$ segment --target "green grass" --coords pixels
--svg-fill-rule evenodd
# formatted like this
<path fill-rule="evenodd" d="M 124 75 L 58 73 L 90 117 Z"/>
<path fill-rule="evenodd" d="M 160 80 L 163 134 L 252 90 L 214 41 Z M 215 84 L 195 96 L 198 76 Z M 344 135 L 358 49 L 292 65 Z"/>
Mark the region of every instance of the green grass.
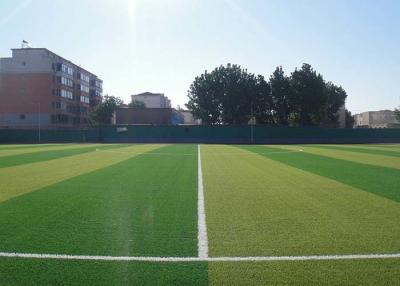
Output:
<path fill-rule="evenodd" d="M 9 200 L 0 204 L 0 220 L 2 224 L 2 230 L 0 234 L 0 249 L 9 252 L 48 253 L 62 253 L 88 255 L 145 256 L 194 256 L 197 252 L 197 220 L 196 216 L 197 198 L 197 157 L 193 146 L 178 147 L 171 146 L 157 149 L 153 152 L 164 152 L 172 154 L 176 152 L 192 153 L 192 156 L 166 156 L 152 155 L 151 151 L 106 168 L 82 175 Z"/>
<path fill-rule="evenodd" d="M 12 259 L 6 259 L 0 258 L 0 285 L 5 286 L 38 285 L 55 285 L 59 286 L 82 285 L 90 286 L 111 285 L 115 286 L 132 285 L 178 285 L 197 286 L 208 285 L 208 267 L 207 263 L 154 263 L 132 262 L 103 262 L 81 261 L 34 260 Z"/>
<path fill-rule="evenodd" d="M 221 146 L 204 146 L 202 153 L 203 173 L 205 184 L 206 207 L 210 253 L 214 256 L 258 256 L 281 255 L 312 255 L 366 253 L 391 253 L 400 251 L 400 226 L 397 218 L 400 214 L 399 203 L 360 190 L 331 179 L 290 166 L 251 151 L 266 149 L 266 152 L 273 152 L 264 146 L 240 148 Z M 273 156 L 294 155 L 293 160 L 297 160 L 296 153 L 278 153 Z"/>
<path fill-rule="evenodd" d="M 325 177 L 368 192 L 400 202 L 400 170 L 396 169 L 369 165 L 343 160 L 331 158 L 324 156 L 303 152 L 283 153 L 281 148 L 261 146 L 242 146 L 243 149 L 257 153 L 270 159 L 287 165 L 293 167 Z"/>
<path fill-rule="evenodd" d="M 34 148 L 52 147 L 56 147 L 63 146 L 62 144 L 26 144 L 12 145 L 6 144 L 4 145 L 0 144 L 0 151 L 3 150 L 13 150 L 17 149 Z"/>
<path fill-rule="evenodd" d="M 0 145 L 0 252 L 16 252 L 84 255 L 197 257 L 197 145 L 61 144 L 38 145 Z M 398 156 L 399 145 L 372 145 L 243 146 L 201 145 L 209 256 L 333 255 L 341 254 L 400 253 L 400 164 Z M 0 258 L 0 285 L 349 285 L 397 285 L 400 274 L 400 259 L 342 260 L 330 261 L 232 262 L 151 263 L 146 262 L 85 261 L 13 258 Z M 289 152 L 301 148 L 304 152 Z"/>
<path fill-rule="evenodd" d="M 210 275 L 209 276 L 210 285 L 327 285 L 331 286 L 354 285 L 372 286 L 379 285 L 399 285 L 400 269 L 400 260 L 392 259 L 386 260 L 373 260 L 335 261 L 272 262 L 211 263 L 209 266 Z"/>
<path fill-rule="evenodd" d="M 103 150 L 108 150 L 125 146 L 123 145 L 102 145 L 99 144 L 95 145 L 90 145 L 82 147 L 76 146 L 72 146 L 73 148 L 66 148 L 59 150 L 49 150 L 33 152 L 27 153 L 0 157 L 0 168 L 10 167 L 15 166 L 45 161 L 52 160 L 65 157 L 72 156 L 95 151 L 100 148 Z"/>
<path fill-rule="evenodd" d="M 319 145 L 316 147 L 321 148 L 326 148 L 336 150 L 347 151 L 352 152 L 356 152 L 368 154 L 382 155 L 387 156 L 400 157 L 400 152 L 395 151 L 372 148 L 365 148 L 351 147 L 351 148 L 340 146 L 336 146 L 328 145 L 324 146 Z"/>

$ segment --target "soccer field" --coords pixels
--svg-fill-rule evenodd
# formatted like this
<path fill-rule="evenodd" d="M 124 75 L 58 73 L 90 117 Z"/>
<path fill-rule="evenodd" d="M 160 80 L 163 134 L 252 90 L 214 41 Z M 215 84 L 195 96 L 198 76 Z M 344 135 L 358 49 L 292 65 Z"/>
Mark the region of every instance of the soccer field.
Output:
<path fill-rule="evenodd" d="M 0 285 L 400 285 L 400 145 L 254 145 L 88 144 L 45 144 L 41 145 L 0 145 Z"/>

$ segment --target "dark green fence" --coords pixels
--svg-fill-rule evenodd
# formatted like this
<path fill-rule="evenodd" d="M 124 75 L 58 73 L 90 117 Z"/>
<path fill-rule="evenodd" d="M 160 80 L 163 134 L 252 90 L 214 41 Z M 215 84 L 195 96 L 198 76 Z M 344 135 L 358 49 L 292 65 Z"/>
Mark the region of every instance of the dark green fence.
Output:
<path fill-rule="evenodd" d="M 103 126 L 99 128 L 87 130 L 41 130 L 40 135 L 41 142 L 101 142 L 110 143 L 114 142 L 155 143 L 209 143 L 244 144 L 303 143 L 376 143 L 400 142 L 400 129 L 334 129 L 311 127 L 305 127 L 301 128 L 277 126 L 258 125 L 254 126 L 245 125 L 237 126 L 164 126 L 136 125 L 134 126 Z M 0 143 L 35 143 L 39 142 L 39 134 L 38 130 L 20 130 L 0 129 Z"/>

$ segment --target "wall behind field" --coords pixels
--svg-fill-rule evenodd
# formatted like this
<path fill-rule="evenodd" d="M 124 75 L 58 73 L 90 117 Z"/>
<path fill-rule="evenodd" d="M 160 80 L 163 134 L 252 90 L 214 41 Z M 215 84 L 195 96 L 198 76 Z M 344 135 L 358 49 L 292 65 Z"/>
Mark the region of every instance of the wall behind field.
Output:
<path fill-rule="evenodd" d="M 141 125 L 133 125 L 129 126 L 103 126 L 98 128 L 87 130 L 41 130 L 40 135 L 41 142 L 93 142 L 116 143 L 204 143 L 227 144 L 276 144 L 337 143 L 400 143 L 400 129 L 335 129 L 311 127 L 289 127 L 260 125 L 252 126 L 248 125 L 230 126 L 163 126 Z M 0 129 L 0 143 L 39 143 L 39 134 L 38 130 L 22 130 Z"/>

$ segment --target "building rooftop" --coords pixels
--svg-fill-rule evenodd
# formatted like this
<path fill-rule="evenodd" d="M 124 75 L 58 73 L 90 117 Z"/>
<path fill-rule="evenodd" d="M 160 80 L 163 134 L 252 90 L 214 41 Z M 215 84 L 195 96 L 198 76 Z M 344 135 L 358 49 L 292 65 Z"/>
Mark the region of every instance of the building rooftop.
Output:
<path fill-rule="evenodd" d="M 93 76 L 94 76 L 98 77 L 96 75 L 90 72 L 86 69 L 81 67 L 80 65 L 76 64 L 73 62 L 61 56 L 46 48 L 12 48 L 11 51 L 19 51 L 42 50 L 52 54 L 53 55 L 63 60 L 64 61 L 69 63 L 80 68 L 80 69 Z"/>

